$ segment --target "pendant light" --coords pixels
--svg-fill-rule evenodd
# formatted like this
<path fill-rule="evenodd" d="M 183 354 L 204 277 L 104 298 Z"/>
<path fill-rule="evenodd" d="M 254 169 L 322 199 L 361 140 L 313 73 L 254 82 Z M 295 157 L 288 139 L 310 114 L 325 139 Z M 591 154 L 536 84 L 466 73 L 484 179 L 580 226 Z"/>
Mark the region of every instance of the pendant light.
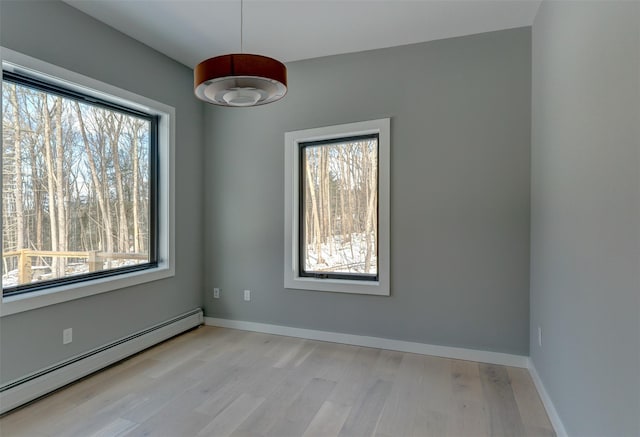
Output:
<path fill-rule="evenodd" d="M 267 104 L 281 99 L 287 93 L 287 72 L 284 64 L 272 58 L 260 55 L 243 53 L 243 0 L 241 0 L 240 39 L 240 53 L 218 56 L 203 61 L 196 66 L 194 72 L 194 90 L 196 97 L 206 102 L 221 106 L 246 107 Z"/>

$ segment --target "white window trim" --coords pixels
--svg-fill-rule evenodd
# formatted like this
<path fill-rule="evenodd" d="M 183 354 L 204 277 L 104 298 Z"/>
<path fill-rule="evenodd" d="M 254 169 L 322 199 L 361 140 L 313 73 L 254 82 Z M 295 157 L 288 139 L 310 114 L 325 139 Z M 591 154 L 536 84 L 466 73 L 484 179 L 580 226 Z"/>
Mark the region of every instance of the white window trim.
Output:
<path fill-rule="evenodd" d="M 150 269 L 122 274 L 117 276 L 100 278 L 77 283 L 57 286 L 42 290 L 0 298 L 0 317 L 18 313 L 149 282 L 171 277 L 175 275 L 175 236 L 174 227 L 175 219 L 174 204 L 175 188 L 174 184 L 175 178 L 174 158 L 175 154 L 175 109 L 170 106 L 68 70 L 5 48 L 0 47 L 0 55 L 3 69 L 11 69 L 24 72 L 71 89 L 115 103 L 124 104 L 141 111 L 158 116 L 158 232 L 158 266 Z"/>
<path fill-rule="evenodd" d="M 285 195 L 284 244 L 285 248 L 284 261 L 284 288 L 346 293 L 390 296 L 390 118 L 381 119 L 310 129 L 294 131 L 285 133 Z M 299 255 L 299 165 L 300 143 L 326 140 L 343 137 L 363 135 L 378 134 L 378 182 L 378 281 L 347 280 L 341 279 L 323 279 L 300 276 L 298 259 Z"/>

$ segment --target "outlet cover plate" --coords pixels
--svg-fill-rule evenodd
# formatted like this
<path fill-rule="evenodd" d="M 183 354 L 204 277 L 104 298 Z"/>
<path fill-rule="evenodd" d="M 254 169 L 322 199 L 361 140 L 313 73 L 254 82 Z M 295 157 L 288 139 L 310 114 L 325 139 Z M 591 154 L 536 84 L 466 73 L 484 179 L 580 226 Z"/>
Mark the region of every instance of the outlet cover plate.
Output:
<path fill-rule="evenodd" d="M 68 328 L 63 330 L 63 344 L 68 344 L 72 342 L 73 335 L 73 331 L 72 328 Z"/>

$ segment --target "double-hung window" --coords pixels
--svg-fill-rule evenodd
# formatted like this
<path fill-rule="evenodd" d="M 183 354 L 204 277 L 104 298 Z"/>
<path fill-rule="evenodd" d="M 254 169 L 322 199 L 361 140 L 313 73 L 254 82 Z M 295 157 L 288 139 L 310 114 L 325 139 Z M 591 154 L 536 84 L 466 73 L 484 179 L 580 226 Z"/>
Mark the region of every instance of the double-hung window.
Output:
<path fill-rule="evenodd" d="M 300 131 L 288 132 L 285 136 L 286 149 L 285 212 L 285 287 L 290 288 L 353 293 L 389 295 L 389 119 L 383 119 Z"/>
<path fill-rule="evenodd" d="M 27 57 L 13 53 L 17 61 L 2 60 L 2 314 L 14 312 L 12 306 L 27 309 L 155 279 L 172 274 L 170 263 L 169 165 L 170 147 L 170 109 L 140 97 Z M 40 304 L 24 300 L 40 299 Z"/>

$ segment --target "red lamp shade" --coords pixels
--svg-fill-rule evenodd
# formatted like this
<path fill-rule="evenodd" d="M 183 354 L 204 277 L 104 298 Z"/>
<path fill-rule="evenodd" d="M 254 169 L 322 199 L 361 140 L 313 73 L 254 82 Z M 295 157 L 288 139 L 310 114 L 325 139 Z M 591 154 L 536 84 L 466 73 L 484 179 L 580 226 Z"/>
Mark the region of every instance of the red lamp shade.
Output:
<path fill-rule="evenodd" d="M 242 107 L 262 105 L 276 101 L 283 97 L 287 91 L 287 74 L 285 65 L 277 60 L 265 56 L 250 54 L 229 54 L 208 59 L 197 65 L 194 71 L 194 91 L 196 96 L 203 101 L 217 105 Z"/>

